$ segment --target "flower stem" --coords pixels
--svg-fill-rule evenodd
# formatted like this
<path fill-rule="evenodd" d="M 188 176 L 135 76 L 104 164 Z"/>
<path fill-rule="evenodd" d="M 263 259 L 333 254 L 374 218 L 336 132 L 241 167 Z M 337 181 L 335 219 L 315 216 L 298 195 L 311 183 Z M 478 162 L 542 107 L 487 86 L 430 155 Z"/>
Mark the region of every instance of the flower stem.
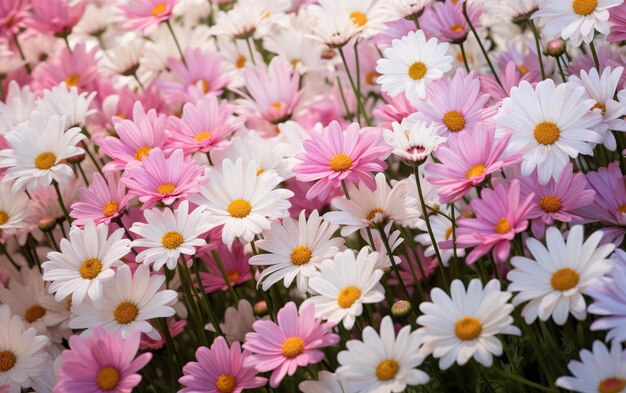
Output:
<path fill-rule="evenodd" d="M 249 36 L 246 40 L 246 42 L 250 57 L 250 59 L 253 65 L 256 65 L 256 61 L 255 61 L 253 52 L 252 47 Z"/>
<path fill-rule="evenodd" d="M 13 34 L 13 39 L 19 54 L 21 58 L 24 62 L 24 67 L 28 74 L 31 74 L 31 68 L 25 56 L 22 48 L 19 42 L 17 34 Z"/>
<path fill-rule="evenodd" d="M 540 67 L 543 81 L 544 80 L 546 79 L 546 75 L 543 62 L 541 47 L 540 41 L 539 34 L 533 21 L 529 18 L 527 18 L 528 23 L 531 30 L 533 34 L 535 41 L 536 48 L 538 60 Z"/>
<path fill-rule="evenodd" d="M 176 36 L 169 20 L 165 21 L 167 27 L 170 32 L 175 43 L 177 49 L 181 57 L 183 63 L 187 68 L 187 63 L 185 59 L 184 55 L 178 40 Z"/>
<path fill-rule="evenodd" d="M 393 252 L 389 243 L 389 240 L 384 230 L 384 226 L 381 225 L 377 227 L 381 237 L 381 239 L 384 245 L 393 270 L 397 277 L 401 287 L 404 295 L 407 301 L 411 302 L 411 297 L 403 281 L 398 268 L 395 262 Z M 412 307 L 412 312 L 414 311 L 414 307 Z"/>
<path fill-rule="evenodd" d="M 368 116 L 365 110 L 363 103 L 362 98 L 360 94 L 358 94 L 358 90 L 353 78 L 351 74 L 342 48 L 339 48 L 339 52 L 346 72 L 348 76 L 350 84 L 354 93 L 357 104 L 357 120 L 362 112 L 363 116 L 367 125 L 371 125 L 371 121 Z"/>
<path fill-rule="evenodd" d="M 199 290 L 200 291 L 199 295 L 203 300 L 205 307 L 207 313 L 212 324 L 214 328 L 218 334 L 223 336 L 223 333 L 219 324 L 219 319 L 215 313 L 213 309 L 207 300 L 206 296 L 202 294 L 203 290 L 203 287 L 198 267 L 199 263 L 198 259 L 194 255 L 193 260 L 194 272 Z"/>
<path fill-rule="evenodd" d="M 498 369 L 500 368 L 492 367 L 488 369 L 502 377 L 509 379 L 513 381 L 533 388 L 543 392 L 553 393 L 557 391 L 556 390 L 546 387 L 532 381 L 526 379 L 517 375 Z"/>
<path fill-rule="evenodd" d="M 470 68 L 468 63 L 467 60 L 466 54 L 463 42 L 460 42 L 459 44 L 462 56 L 466 71 L 469 73 L 470 72 Z"/>
<path fill-rule="evenodd" d="M 53 180 L 52 184 L 53 184 L 55 191 L 57 195 L 58 202 L 62 210 L 66 220 L 67 220 L 70 225 L 72 222 L 72 220 L 66 207 L 63 201 L 62 195 L 57 181 Z"/>
<path fill-rule="evenodd" d="M 350 200 L 350 196 L 346 185 L 345 180 L 342 179 L 341 181 L 341 185 L 344 193 L 346 197 L 346 199 Z"/>
<path fill-rule="evenodd" d="M 589 44 L 590 49 L 593 57 L 596 68 L 598 71 L 599 74 L 600 72 L 600 67 L 599 60 L 595 46 L 592 40 Z"/>
<path fill-rule="evenodd" d="M 240 301 L 239 297 L 233 287 L 228 277 L 221 260 L 218 253 L 217 254 L 216 250 L 211 250 L 211 254 L 218 267 L 227 287 L 229 292 L 237 304 Z"/>
<path fill-rule="evenodd" d="M 182 366 L 180 360 L 176 346 L 170 333 L 166 318 L 158 318 L 157 320 L 163 333 L 165 337 L 167 351 L 170 352 L 171 356 L 176 364 L 176 371 L 175 369 L 176 376 L 179 376 L 180 371 L 182 370 Z"/>
<path fill-rule="evenodd" d="M 467 13 L 467 2 L 464 0 L 462 8 L 463 14 L 472 32 L 478 43 L 481 50 L 496 81 L 502 88 L 503 86 L 488 55 L 476 30 Z"/>
<path fill-rule="evenodd" d="M 565 83 L 566 81 L 566 79 L 561 62 L 561 61 L 560 57 L 556 57 L 556 60 L 559 71 L 560 74 L 563 82 Z"/>

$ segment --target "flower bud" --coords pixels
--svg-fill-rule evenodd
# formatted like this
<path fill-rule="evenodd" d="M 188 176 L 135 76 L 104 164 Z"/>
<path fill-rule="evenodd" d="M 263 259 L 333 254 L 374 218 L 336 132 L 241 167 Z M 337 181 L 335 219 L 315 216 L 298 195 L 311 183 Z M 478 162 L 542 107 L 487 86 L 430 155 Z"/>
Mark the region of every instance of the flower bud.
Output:
<path fill-rule="evenodd" d="M 391 314 L 393 318 L 404 318 L 410 315 L 412 311 L 412 307 L 410 302 L 405 300 L 399 300 L 394 303 L 391 308 Z"/>

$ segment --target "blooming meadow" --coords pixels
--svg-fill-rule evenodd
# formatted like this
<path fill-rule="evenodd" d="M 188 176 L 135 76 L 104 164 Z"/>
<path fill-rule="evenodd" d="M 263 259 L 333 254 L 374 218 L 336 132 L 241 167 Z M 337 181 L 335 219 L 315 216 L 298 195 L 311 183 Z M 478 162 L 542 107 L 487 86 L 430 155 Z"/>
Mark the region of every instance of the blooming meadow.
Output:
<path fill-rule="evenodd" d="M 616 0 L 0 0 L 0 393 L 193 392 L 230 393 L 243 391 L 324 393 L 455 392 L 522 393 L 545 392 L 626 393 L 626 162 L 626 2 Z"/>

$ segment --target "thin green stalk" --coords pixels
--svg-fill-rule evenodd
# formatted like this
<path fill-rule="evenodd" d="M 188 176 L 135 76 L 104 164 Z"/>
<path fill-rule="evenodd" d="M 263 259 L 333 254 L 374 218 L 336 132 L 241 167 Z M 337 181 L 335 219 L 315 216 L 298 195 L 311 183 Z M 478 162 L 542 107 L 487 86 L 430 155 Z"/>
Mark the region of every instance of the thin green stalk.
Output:
<path fill-rule="evenodd" d="M 481 50 L 496 81 L 502 88 L 503 86 L 488 55 L 487 51 L 485 49 L 479 36 L 468 15 L 467 10 L 467 3 L 468 2 L 464 1 L 462 7 L 463 14 L 472 32 L 478 43 Z"/>
<path fill-rule="evenodd" d="M 454 277 L 456 278 L 463 277 L 462 272 L 457 271 L 460 267 L 458 263 L 457 241 L 456 230 L 456 226 L 455 207 L 453 202 L 451 205 L 451 218 L 452 228 L 453 250 L 453 259 L 454 273 L 455 271 Z"/>
<path fill-rule="evenodd" d="M 599 72 L 600 68 L 599 59 L 597 53 L 597 52 L 594 44 L 592 40 L 589 44 L 596 68 Z"/>
<path fill-rule="evenodd" d="M 380 234 L 382 241 L 384 245 L 393 270 L 397 277 L 404 295 L 407 301 L 411 302 L 411 297 L 403 281 L 398 268 L 393 257 L 393 252 L 389 243 L 389 240 L 384 230 L 384 226 L 380 224 L 377 228 Z M 413 310 L 416 307 L 412 307 Z"/>
<path fill-rule="evenodd" d="M 463 42 L 460 42 L 459 44 L 462 56 L 466 71 L 469 73 L 470 72 L 470 68 L 468 63 L 464 46 Z"/>
<path fill-rule="evenodd" d="M 515 374 L 506 372 L 495 367 L 492 367 L 488 369 L 501 377 L 506 378 L 512 381 L 531 387 L 540 391 L 550 393 L 554 393 L 558 390 L 546 387 L 532 381 L 526 379 Z"/>
<path fill-rule="evenodd" d="M 163 333 L 165 337 L 166 344 L 166 348 L 175 362 L 177 367 L 174 371 L 177 377 L 181 376 L 180 375 L 180 371 L 182 370 L 182 366 L 178 352 L 172 337 L 169 331 L 167 324 L 167 320 L 164 318 L 158 318 L 157 320 Z"/>
<path fill-rule="evenodd" d="M 83 180 L 88 187 L 90 184 L 88 179 L 80 163 L 73 165 L 78 168 L 79 173 L 80 173 Z"/>
<path fill-rule="evenodd" d="M 20 56 L 20 57 L 24 62 L 24 67 L 28 74 L 31 74 L 31 68 L 29 63 L 28 63 L 18 39 L 17 34 L 14 34 L 13 37 L 14 42 Z"/>
<path fill-rule="evenodd" d="M 201 295 L 202 298 L 205 305 L 206 310 L 213 326 L 216 332 L 221 336 L 223 336 L 223 332 L 219 324 L 219 319 L 215 313 L 213 309 L 209 303 L 205 295 Z M 204 287 L 201 278 L 199 274 L 199 270 L 197 264 L 199 264 L 198 260 L 194 255 L 193 260 L 194 272 L 199 290 L 202 294 Z"/>
<path fill-rule="evenodd" d="M 546 75 L 543 62 L 542 53 L 539 34 L 533 21 L 529 18 L 527 20 L 530 28 L 533 34 L 535 41 L 537 55 L 541 71 L 543 81 L 544 80 L 546 79 Z"/>
<path fill-rule="evenodd" d="M 234 289 L 228 277 L 221 260 L 216 250 L 211 250 L 211 254 L 218 267 L 227 287 L 229 292 L 235 301 L 237 303 L 238 303 L 240 299 L 238 295 Z"/>
<path fill-rule="evenodd" d="M 366 124 L 371 125 L 371 120 L 368 116 L 366 112 L 362 101 L 362 97 L 358 93 L 357 87 L 351 74 L 344 54 L 342 48 L 339 48 L 339 52 L 346 72 L 353 91 L 355 95 L 355 97 L 357 104 L 357 109 L 358 113 L 362 113 L 364 117 Z"/>
<path fill-rule="evenodd" d="M 350 200 L 350 196 L 346 185 L 345 180 L 342 179 L 341 181 L 341 185 L 344 193 L 346 197 L 346 199 Z"/>
<path fill-rule="evenodd" d="M 85 152 L 89 157 L 95 166 L 100 175 L 104 177 L 104 175 L 100 166 L 96 158 L 91 152 L 87 145 L 84 141 L 81 141 L 81 146 Z"/>
<path fill-rule="evenodd" d="M 342 102 L 343 103 L 346 115 L 349 115 L 350 113 L 346 98 L 345 99 L 345 94 L 343 90 L 342 84 L 338 76 L 337 78 L 337 84 Z"/>
<path fill-rule="evenodd" d="M 187 63 L 185 59 L 184 55 L 178 40 L 176 36 L 169 20 L 165 21 L 167 27 L 170 32 L 175 43 L 177 49 L 181 57 L 183 63 L 187 68 Z"/>
<path fill-rule="evenodd" d="M 11 256 L 7 251 L 5 245 L 0 245 L 0 249 L 7 258 L 12 265 L 13 265 L 15 269 L 19 271 L 20 269 L 20 267 Z"/>
<path fill-rule="evenodd" d="M 58 184 L 56 180 L 53 180 L 52 184 L 53 184 L 55 191 L 57 195 L 58 202 L 62 210 L 66 220 L 71 224 L 72 220 L 66 207 L 63 201 L 62 195 Z"/>
<path fill-rule="evenodd" d="M 360 69 L 360 63 L 359 59 L 358 48 L 359 41 L 360 40 L 356 39 L 353 47 L 355 59 L 356 77 L 356 87 L 357 87 L 356 91 L 357 97 L 361 97 L 361 90 Z M 357 120 L 360 124 L 361 122 L 360 115 L 358 114 Z M 364 113 L 365 115 L 365 110 Z"/>
<path fill-rule="evenodd" d="M 256 61 L 255 61 L 253 52 L 252 47 L 250 42 L 250 38 L 248 37 L 246 40 L 246 42 L 250 57 L 250 59 L 253 65 L 256 65 Z"/>
<path fill-rule="evenodd" d="M 562 66 L 560 57 L 556 57 L 556 60 L 559 71 L 560 74 L 563 82 L 565 83 L 566 81 L 566 79 L 563 68 Z"/>

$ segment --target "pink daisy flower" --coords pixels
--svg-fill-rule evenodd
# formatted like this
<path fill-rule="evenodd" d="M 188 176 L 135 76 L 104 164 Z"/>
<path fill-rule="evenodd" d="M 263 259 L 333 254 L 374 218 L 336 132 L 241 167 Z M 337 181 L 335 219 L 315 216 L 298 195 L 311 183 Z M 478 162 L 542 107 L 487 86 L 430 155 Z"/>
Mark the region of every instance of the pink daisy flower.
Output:
<path fill-rule="evenodd" d="M 126 194 L 126 189 L 120 180 L 119 174 L 115 172 L 106 173 L 106 181 L 99 173 L 95 172 L 92 176 L 90 187 L 84 187 L 80 189 L 80 200 L 71 205 L 70 216 L 76 220 L 72 223 L 82 227 L 88 220 L 92 220 L 97 224 L 104 223 L 108 224 L 121 215 L 132 196 Z"/>
<path fill-rule="evenodd" d="M 129 190 L 129 195 L 138 197 L 139 201 L 143 203 L 143 209 L 151 209 L 158 201 L 169 206 L 177 200 L 198 192 L 201 185 L 205 183 L 206 179 L 203 175 L 203 169 L 192 160 L 185 160 L 183 151 L 179 148 L 173 152 L 170 157 L 166 158 L 165 154 L 159 147 L 150 151 L 148 157 L 144 158 L 141 166 L 135 166 L 128 168 L 122 178 L 122 182 Z"/>
<path fill-rule="evenodd" d="M 490 96 L 480 93 L 480 81 L 472 71 L 469 75 L 463 70 L 459 68 L 452 80 L 444 78 L 435 81 L 426 86 L 428 100 L 420 100 L 413 103 L 417 111 L 408 118 L 415 123 L 420 121 L 428 123 L 434 122 L 440 135 L 447 136 L 465 131 L 472 133 L 474 126 L 480 122 L 491 121 L 491 117 L 496 113 L 497 107 L 484 107 Z"/>
<path fill-rule="evenodd" d="M 626 41 L 626 2 L 619 6 L 609 9 L 609 15 L 610 13 L 609 21 L 611 22 L 611 26 L 609 35 L 607 36 L 607 40 L 613 42 L 621 42 Z"/>
<path fill-rule="evenodd" d="M 178 148 L 182 148 L 186 153 L 203 152 L 207 152 L 220 148 L 226 144 L 228 137 L 241 126 L 239 121 L 231 121 L 231 117 L 233 113 L 231 106 L 227 103 L 220 103 L 216 97 L 208 97 L 195 103 L 184 104 L 182 118 L 171 116 L 170 121 L 172 128 L 170 136 L 174 146 Z"/>
<path fill-rule="evenodd" d="M 19 31 L 19 26 L 22 25 L 22 21 L 28 16 L 29 1 L 23 0 L 4 0 L 0 2 L 0 37 L 10 37 Z"/>
<path fill-rule="evenodd" d="M 492 250 L 496 262 L 504 262 L 510 253 L 510 243 L 517 233 L 524 231 L 528 227 L 527 217 L 531 207 L 531 201 L 534 195 L 530 194 L 522 200 L 520 194 L 520 184 L 518 180 L 514 180 L 509 184 L 497 185 L 494 190 L 484 189 L 481 193 L 481 198 L 472 199 L 470 206 L 476 218 L 463 218 L 458 221 L 457 244 L 459 248 L 476 247 L 467 255 L 466 262 L 472 264 Z M 452 248 L 452 239 L 441 243 L 443 248 Z"/>
<path fill-rule="evenodd" d="M 603 73 L 606 67 L 610 67 L 613 69 L 623 66 L 623 62 L 621 59 L 621 55 L 619 51 L 608 45 L 596 45 L 596 49 L 600 67 L 598 71 L 599 75 Z M 591 54 L 587 53 L 588 54 L 582 54 L 576 57 L 566 72 L 570 75 L 580 75 L 583 70 L 589 73 L 595 66 L 595 62 Z M 626 72 L 621 75 L 619 86 L 626 84 Z"/>
<path fill-rule="evenodd" d="M 250 254 L 245 253 L 243 245 L 237 242 L 231 243 L 231 251 L 225 244 L 220 244 L 216 250 L 225 270 L 231 285 L 234 286 L 242 284 L 252 279 L 252 275 L 248 261 L 250 258 Z M 205 292 L 210 293 L 218 291 L 227 291 L 228 288 L 214 259 L 210 258 L 209 262 L 205 260 L 205 265 L 208 272 L 199 272 Z"/>
<path fill-rule="evenodd" d="M 99 75 L 95 55 L 98 48 L 93 48 L 88 53 L 84 43 L 80 43 L 70 52 L 67 47 L 63 47 L 58 58 L 55 58 L 42 63 L 33 71 L 33 88 L 42 91 L 46 89 L 50 89 L 58 85 L 62 82 L 66 83 L 67 88 L 75 87 L 80 91 L 91 91 L 95 90 L 95 86 L 94 81 L 97 80 Z"/>
<path fill-rule="evenodd" d="M 173 7 L 178 3 L 178 0 L 134 0 L 119 5 L 119 9 L 123 15 L 127 20 L 124 27 L 130 30 L 141 30 L 144 34 L 148 34 L 156 29 L 160 23 L 169 20 L 172 16 Z"/>
<path fill-rule="evenodd" d="M 568 163 L 556 181 L 552 177 L 547 184 L 542 185 L 539 181 L 536 171 L 529 177 L 519 177 L 522 198 L 534 193 L 528 217 L 531 221 L 531 228 L 534 236 L 541 239 L 544 234 L 546 225 L 551 226 L 556 221 L 569 223 L 573 221 L 583 221 L 577 210 L 589 205 L 594 201 L 595 191 L 589 188 L 584 173 L 574 173 L 572 164 Z"/>
<path fill-rule="evenodd" d="M 224 337 L 217 337 L 210 348 L 200 347 L 196 352 L 197 362 L 188 362 L 183 369 L 183 375 L 178 381 L 185 387 L 177 393 L 239 393 L 246 389 L 252 389 L 266 385 L 266 378 L 256 376 L 257 372 L 252 366 L 246 364 L 252 355 L 246 350 L 241 350 L 239 342 L 235 342 L 229 347 Z"/>
<path fill-rule="evenodd" d="M 493 127 L 484 124 L 477 127 L 481 130 L 472 134 L 466 133 L 460 134 L 456 137 L 448 139 L 447 143 L 439 147 L 435 155 L 440 163 L 431 163 L 426 166 L 427 180 L 432 184 L 437 186 L 437 193 L 442 203 L 451 203 L 460 199 L 475 186 L 484 182 L 487 177 L 505 167 L 520 162 L 523 157 L 519 154 L 503 155 L 511 136 L 510 132 L 501 139 L 495 142 L 495 131 Z"/>
<path fill-rule="evenodd" d="M 536 74 L 530 72 L 525 74 L 521 73 L 513 60 L 499 65 L 499 77 L 502 87 L 492 75 L 480 75 L 479 78 L 481 83 L 481 87 L 488 96 L 490 96 L 494 103 L 500 104 L 502 100 L 510 95 L 510 92 L 513 87 L 517 87 L 523 80 L 533 84 Z"/>
<path fill-rule="evenodd" d="M 408 117 L 416 111 L 415 107 L 409 102 L 404 93 L 401 93 L 393 97 L 385 95 L 386 102 L 389 103 L 380 106 L 373 111 L 373 115 L 386 121 L 379 123 L 379 127 L 388 129 L 392 128 L 391 123 L 396 122 L 401 123 L 403 119 Z"/>
<path fill-rule="evenodd" d="M 463 1 L 453 0 L 447 0 L 444 2 L 434 2 L 433 7 L 425 10 L 420 20 L 420 25 L 426 34 L 428 38 L 435 37 L 440 41 L 458 43 L 465 41 L 470 30 L 463 14 Z M 475 28 L 480 28 L 480 17 L 482 13 L 482 8 L 468 3 L 467 8 L 467 12 L 470 19 Z"/>
<path fill-rule="evenodd" d="M 133 120 L 121 119 L 114 120 L 114 126 L 118 137 L 107 137 L 99 143 L 103 153 L 112 158 L 113 160 L 105 165 L 103 170 L 107 171 L 112 170 L 122 170 L 131 165 L 140 165 L 142 160 L 149 155 L 150 151 L 155 148 L 162 148 L 165 146 L 167 137 L 165 131 L 167 120 L 166 115 L 158 115 L 156 111 L 152 109 L 145 113 L 141 103 L 138 101 L 134 104 L 133 111 Z"/>
<path fill-rule="evenodd" d="M 277 387 L 286 375 L 292 376 L 299 367 L 320 362 L 325 357 L 320 348 L 331 346 L 339 342 L 339 336 L 331 332 L 332 323 L 321 323 L 314 318 L 315 310 L 312 304 L 302 309 L 299 315 L 294 302 L 289 302 L 278 312 L 277 323 L 267 320 L 256 321 L 253 325 L 254 332 L 247 333 L 243 347 L 254 354 L 243 362 L 244 366 L 253 366 L 260 372 L 272 371 L 270 379 L 270 384 L 273 388 Z"/>
<path fill-rule="evenodd" d="M 370 172 L 380 172 L 386 169 L 386 164 L 383 160 L 383 156 L 391 149 L 383 141 L 382 134 L 379 129 L 371 128 L 361 129 L 358 123 L 353 123 L 344 131 L 337 121 L 333 121 L 320 132 L 313 130 L 309 133 L 310 138 L 303 141 L 304 152 L 297 154 L 296 158 L 302 162 L 293 167 L 297 180 L 305 182 L 317 181 L 307 192 L 306 199 L 312 199 L 319 195 L 324 200 L 332 190 L 340 187 L 342 182 L 359 184 L 361 181 L 371 189 L 376 185 Z"/>
<path fill-rule="evenodd" d="M 500 68 L 504 68 L 511 61 L 515 63 L 516 72 L 521 76 L 526 76 L 530 83 L 538 82 L 542 80 L 541 75 L 541 69 L 536 52 L 536 47 L 533 45 L 522 51 L 516 43 L 510 42 L 507 46 L 505 51 L 497 58 L 498 64 Z M 555 63 L 551 57 L 545 56 L 543 58 L 544 68 L 547 75 L 551 75 L 554 71 Z"/>
<path fill-rule="evenodd" d="M 25 22 L 26 25 L 44 34 L 49 35 L 66 36 L 70 34 L 74 26 L 78 23 L 84 12 L 87 2 L 83 0 L 74 1 L 66 0 L 30 0 L 30 6 L 32 11 L 29 18 Z"/>
<path fill-rule="evenodd" d="M 140 382 L 142 378 L 138 372 L 152 359 L 152 353 L 145 353 L 136 357 L 140 341 L 140 332 L 134 332 L 124 339 L 121 334 L 107 331 L 97 325 L 88 336 L 74 335 L 69 338 L 69 350 L 64 350 L 61 355 L 62 359 L 61 365 L 56 374 L 58 384 L 53 388 L 54 393 L 73 392 L 99 392 L 130 393 Z"/>
<path fill-rule="evenodd" d="M 140 349 L 145 350 L 155 350 L 163 348 L 164 345 L 166 345 L 166 340 L 164 336 L 160 337 L 159 339 L 155 339 L 151 338 L 144 333 L 142 333 L 140 343 Z M 167 325 L 171 338 L 175 337 L 181 334 L 184 330 L 187 324 L 187 321 L 183 319 L 177 320 L 172 317 L 168 317 L 166 320 Z"/>

